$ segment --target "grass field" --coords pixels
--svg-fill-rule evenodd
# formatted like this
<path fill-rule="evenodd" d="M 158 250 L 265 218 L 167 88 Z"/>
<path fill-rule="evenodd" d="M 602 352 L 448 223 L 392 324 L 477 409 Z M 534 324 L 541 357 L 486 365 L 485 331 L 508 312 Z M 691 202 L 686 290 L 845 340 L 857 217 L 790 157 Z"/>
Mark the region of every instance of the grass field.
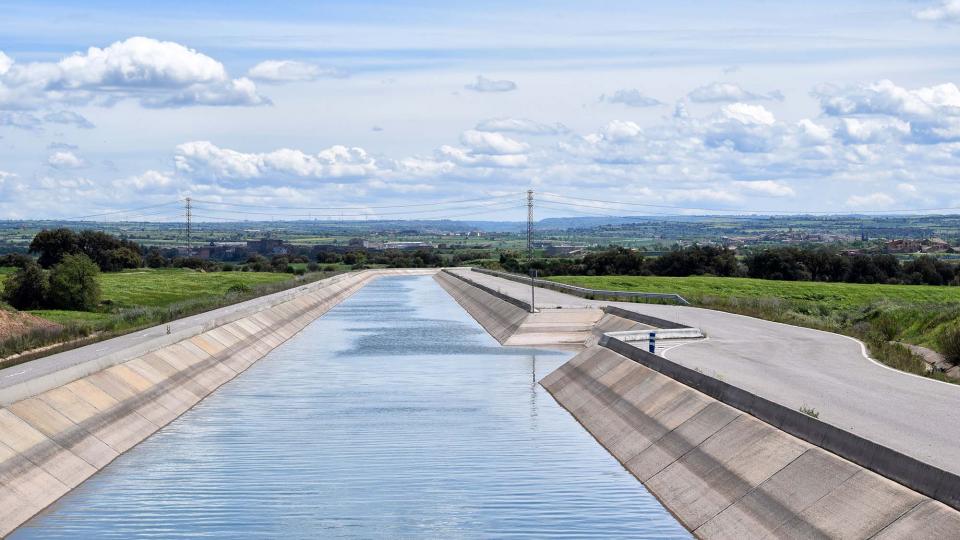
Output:
<path fill-rule="evenodd" d="M 685 277 L 637 276 L 562 276 L 548 278 L 554 281 L 591 288 L 632 291 L 676 293 L 697 304 L 707 297 L 774 298 L 802 303 L 817 304 L 833 310 L 840 309 L 861 308 L 877 302 L 887 302 L 917 304 L 943 304 L 960 303 L 960 287 L 944 287 L 917 285 L 884 285 L 806 282 L 695 276 Z"/>
<path fill-rule="evenodd" d="M 916 373 L 925 373 L 925 363 L 890 342 L 901 341 L 940 350 L 941 337 L 946 331 L 960 326 L 960 287 L 799 282 L 698 276 L 683 277 L 635 276 L 560 276 L 547 278 L 554 281 L 596 289 L 673 293 L 679 294 L 695 305 L 850 335 L 866 342 L 875 357 L 894 367 Z"/>
<path fill-rule="evenodd" d="M 241 284 L 250 287 L 287 281 L 292 278 L 291 274 L 263 272 L 216 272 L 206 273 L 183 269 L 141 269 L 124 272 L 101 274 L 100 280 L 104 300 L 119 308 L 144 306 L 157 307 L 201 297 L 223 296 L 231 286 Z"/>

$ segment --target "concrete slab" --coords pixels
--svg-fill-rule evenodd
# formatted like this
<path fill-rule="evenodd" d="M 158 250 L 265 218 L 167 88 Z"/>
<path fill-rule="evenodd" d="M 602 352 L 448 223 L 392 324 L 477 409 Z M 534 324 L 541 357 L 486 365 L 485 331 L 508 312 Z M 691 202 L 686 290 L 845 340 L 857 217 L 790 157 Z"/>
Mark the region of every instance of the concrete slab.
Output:
<path fill-rule="evenodd" d="M 32 427 L 39 431 L 62 447 L 70 451 L 97 469 L 102 468 L 116 457 L 119 453 L 81 426 L 75 424 L 44 402 L 36 398 L 29 398 L 8 406 L 9 410 Z"/>
<path fill-rule="evenodd" d="M 751 417 L 742 416 L 725 427 L 649 480 L 646 486 L 663 501 L 687 528 L 695 530 L 795 459 L 810 446 Z"/>
<path fill-rule="evenodd" d="M 876 540 L 895 540 L 907 538 L 914 540 L 936 540 L 960 538 L 960 513 L 937 501 L 928 500 L 919 504 L 873 537 Z"/>
<path fill-rule="evenodd" d="M 926 498 L 900 485 L 865 470 L 860 470 L 856 474 L 791 520 L 774 531 L 775 536 L 790 538 L 809 538 L 815 536 L 837 538 L 870 538 L 923 502 Z"/>
<path fill-rule="evenodd" d="M 195 384 L 189 377 L 170 378 L 152 365 L 144 358 L 139 358 L 123 364 L 155 385 L 165 385 L 166 391 L 164 405 L 178 415 L 183 413 L 195 404 L 199 399 L 195 394 L 184 387 L 186 382 Z M 155 362 L 162 362 L 158 358 Z"/>
<path fill-rule="evenodd" d="M 627 469 L 644 483 L 695 448 L 729 424 L 743 415 L 740 411 L 726 405 L 714 401 L 692 416 L 672 431 L 661 438 L 654 444 L 626 463 Z"/>
<path fill-rule="evenodd" d="M 857 473 L 861 468 L 821 449 L 813 447 L 695 531 L 701 538 L 759 538 L 772 536 L 777 529 L 795 517 Z"/>
<path fill-rule="evenodd" d="M 122 400 L 118 399 L 115 404 L 105 408 L 99 408 L 91 410 L 83 410 L 90 415 L 76 424 L 83 427 L 119 453 L 123 453 L 140 442 L 158 429 L 158 425 L 139 415 L 135 400 L 127 399 Z M 96 390 L 87 387 L 74 385 L 70 390 L 81 400 L 97 394 Z M 90 379 L 89 382 L 98 389 L 116 399 L 97 379 Z"/>
<path fill-rule="evenodd" d="M 0 409 L 0 444 L 4 444 L 37 466 L 41 467 L 58 480 L 69 488 L 75 487 L 97 470 L 93 466 L 57 444 L 6 409 Z"/>
<path fill-rule="evenodd" d="M 6 534 L 17 524 L 43 509 L 68 491 L 67 487 L 41 468 L 37 467 L 5 445 L 0 444 L 0 492 L 0 531 Z"/>

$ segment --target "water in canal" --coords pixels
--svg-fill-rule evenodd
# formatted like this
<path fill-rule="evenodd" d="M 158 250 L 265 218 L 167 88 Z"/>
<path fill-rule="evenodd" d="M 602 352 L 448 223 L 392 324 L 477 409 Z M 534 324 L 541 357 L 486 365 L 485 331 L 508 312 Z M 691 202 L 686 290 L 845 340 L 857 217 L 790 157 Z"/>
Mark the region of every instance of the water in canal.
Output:
<path fill-rule="evenodd" d="M 451 538 L 528 537 L 665 538 L 689 536 L 658 502 L 535 382 L 570 358 L 567 353 L 501 347 L 433 281 L 432 277 L 387 277 L 371 283 L 191 410 L 123 456 L 17 531 L 12 538 L 169 538 L 173 537 L 254 538 L 404 537 Z"/>

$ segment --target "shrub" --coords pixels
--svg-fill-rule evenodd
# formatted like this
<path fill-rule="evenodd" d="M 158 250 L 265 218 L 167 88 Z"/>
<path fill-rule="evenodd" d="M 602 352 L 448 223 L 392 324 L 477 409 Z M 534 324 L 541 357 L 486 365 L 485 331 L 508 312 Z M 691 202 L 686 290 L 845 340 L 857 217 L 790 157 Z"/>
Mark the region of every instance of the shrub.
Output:
<path fill-rule="evenodd" d="M 51 270 L 48 298 L 52 306 L 63 309 L 84 310 L 88 311 L 94 309 L 100 301 L 101 292 L 98 280 L 100 269 L 86 254 L 65 255 L 62 261 Z"/>
<path fill-rule="evenodd" d="M 233 264 L 229 263 L 224 263 L 222 266 L 221 270 L 224 272 L 231 272 L 235 270 L 235 268 Z"/>
<path fill-rule="evenodd" d="M 251 290 L 250 286 L 244 283 L 236 283 L 227 288 L 226 294 L 233 294 L 237 295 L 246 293 Z"/>
<path fill-rule="evenodd" d="M 319 267 L 320 266 L 316 263 L 311 262 L 307 264 L 307 270 L 310 272 L 314 272 L 318 271 Z"/>
<path fill-rule="evenodd" d="M 41 308 L 48 293 L 49 283 L 47 277 L 38 263 L 30 261 L 7 278 L 4 285 L 2 299 L 14 307 L 21 310 Z"/>
<path fill-rule="evenodd" d="M 954 326 L 942 332 L 939 339 L 939 343 L 941 351 L 944 355 L 947 361 L 956 365 L 960 364 L 960 327 Z"/>

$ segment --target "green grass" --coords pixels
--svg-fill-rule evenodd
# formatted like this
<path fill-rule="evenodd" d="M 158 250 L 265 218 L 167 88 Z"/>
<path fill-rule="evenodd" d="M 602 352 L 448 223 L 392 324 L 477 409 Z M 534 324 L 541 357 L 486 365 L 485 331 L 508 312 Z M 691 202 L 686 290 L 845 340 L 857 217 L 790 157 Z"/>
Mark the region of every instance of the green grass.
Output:
<path fill-rule="evenodd" d="M 230 287 L 236 284 L 242 284 L 252 287 L 291 280 L 293 276 L 285 273 L 255 272 L 214 272 L 206 273 L 183 269 L 140 269 L 116 273 L 103 273 L 100 278 L 104 301 L 121 308 L 146 306 L 151 307 L 160 307 L 179 302 L 204 297 L 214 297 L 224 295 Z"/>
<path fill-rule="evenodd" d="M 878 302 L 886 302 L 936 305 L 960 303 L 960 287 L 944 287 L 917 285 L 886 285 L 804 282 L 697 276 L 683 277 L 639 276 L 561 276 L 548 278 L 554 281 L 591 288 L 630 291 L 677 293 L 695 303 L 706 297 L 734 297 L 748 299 L 777 298 L 781 300 L 825 305 L 832 309 L 860 308 Z"/>
<path fill-rule="evenodd" d="M 547 279 L 563 283 L 598 289 L 669 293 L 677 293 L 698 306 L 748 315 L 769 320 L 841 333 L 863 340 L 869 347 L 874 357 L 895 368 L 914 373 L 926 375 L 925 363 L 905 348 L 890 342 L 901 341 L 939 350 L 942 336 L 949 330 L 960 326 L 960 287 L 799 282 L 701 276 L 681 277 L 637 276 L 558 276 Z M 934 373 L 929 376 L 943 380 L 943 375 Z"/>

